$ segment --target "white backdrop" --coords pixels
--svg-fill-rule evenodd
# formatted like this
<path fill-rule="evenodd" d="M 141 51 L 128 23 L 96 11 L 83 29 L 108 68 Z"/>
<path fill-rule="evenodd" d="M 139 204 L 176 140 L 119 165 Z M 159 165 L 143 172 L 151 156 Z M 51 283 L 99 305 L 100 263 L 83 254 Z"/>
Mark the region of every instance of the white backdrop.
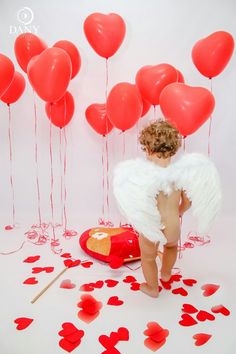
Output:
<path fill-rule="evenodd" d="M 94 12 L 108 13 L 113 12 L 120 14 L 123 18 L 127 27 L 126 37 L 120 49 L 109 61 L 109 89 L 115 84 L 122 81 L 134 82 L 135 74 L 140 67 L 151 64 L 168 63 L 172 64 L 182 72 L 187 84 L 210 88 L 210 81 L 202 76 L 194 66 L 191 60 L 191 50 L 196 41 L 218 30 L 229 31 L 236 39 L 236 27 L 235 22 L 236 4 L 234 0 L 177 0 L 96 0 L 50 0 L 33 1 L 13 0 L 0 0 L 0 52 L 10 57 L 14 62 L 16 69 L 22 72 L 16 61 L 14 54 L 14 42 L 22 27 L 16 13 L 27 6 L 33 11 L 34 17 L 31 25 L 32 32 L 36 34 L 51 46 L 58 40 L 65 39 L 72 41 L 78 46 L 82 59 L 82 67 L 77 77 L 70 83 L 69 90 L 75 98 L 76 107 L 73 119 L 67 128 L 68 144 L 67 203 L 69 224 L 86 224 L 93 227 L 101 213 L 102 195 L 101 138 L 93 132 L 86 122 L 84 113 L 87 106 L 96 102 L 104 102 L 105 94 L 105 60 L 97 55 L 89 45 L 83 32 L 83 22 L 88 15 Z M 220 170 L 224 195 L 222 215 L 232 217 L 235 212 L 236 191 L 234 187 L 236 172 L 234 157 L 236 150 L 235 90 L 236 76 L 235 53 L 229 64 L 222 74 L 213 79 L 213 93 L 216 99 L 216 106 L 213 117 L 211 141 L 211 156 Z M 12 106 L 13 140 L 13 173 L 15 189 L 16 222 L 30 224 L 37 221 L 37 200 L 35 178 L 34 149 L 34 118 L 32 89 L 27 81 L 27 88 L 21 99 Z M 11 195 L 9 179 L 8 116 L 7 106 L 0 103 L 0 208 L 1 214 L 0 227 L 11 223 Z M 49 122 L 44 111 L 44 103 L 37 98 L 39 126 L 39 157 L 42 218 L 48 221 L 50 217 L 50 205 L 49 201 L 50 185 Z M 56 221 L 60 221 L 59 130 L 54 128 L 53 133 L 55 184 L 54 192 Z M 207 145 L 209 121 L 192 136 L 186 139 L 186 152 L 197 151 L 207 153 Z M 110 171 L 122 157 L 122 136 L 115 129 L 109 137 Z M 126 133 L 126 158 L 136 157 L 136 128 Z M 110 196 L 112 220 L 116 222 L 120 219 L 112 195 Z M 152 109 L 141 122 L 140 127 L 153 117 Z"/>

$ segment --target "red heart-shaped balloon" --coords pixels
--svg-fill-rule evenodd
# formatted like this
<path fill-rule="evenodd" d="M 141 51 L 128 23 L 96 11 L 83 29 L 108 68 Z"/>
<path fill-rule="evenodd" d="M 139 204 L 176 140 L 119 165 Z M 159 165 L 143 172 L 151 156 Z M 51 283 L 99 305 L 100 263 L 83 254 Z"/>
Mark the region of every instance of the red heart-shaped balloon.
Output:
<path fill-rule="evenodd" d="M 231 34 L 227 32 L 223 31 L 217 31 L 202 39 L 197 42 L 194 46 L 192 50 L 192 58 L 195 65 L 201 74 L 209 78 L 215 77 L 222 72 L 229 61 L 233 53 L 234 47 L 234 40 Z"/>
<path fill-rule="evenodd" d="M 159 101 L 160 95 L 165 86 L 169 85 L 169 84 L 178 81 L 178 74 L 176 69 L 172 66 L 168 64 L 163 63 L 163 64 L 145 66 L 140 69 L 137 73 L 136 78 L 136 83 L 138 87 L 141 94 L 142 98 L 146 100 L 153 105 L 158 105 Z"/>
<path fill-rule="evenodd" d="M 215 101 L 213 96 L 211 92 L 205 88 L 199 87 L 193 87 L 186 85 L 182 83 L 172 83 L 163 89 L 160 98 L 160 106 L 163 113 L 168 122 L 174 126 L 184 137 L 193 133 L 209 118 L 213 111 L 215 105 Z"/>
<path fill-rule="evenodd" d="M 10 85 L 13 79 L 15 70 L 13 62 L 6 56 L 2 54 L 0 54 L 0 98 L 8 88 Z"/>
<path fill-rule="evenodd" d="M 113 126 L 109 119 L 107 115 L 106 106 L 106 104 L 99 104 L 95 103 L 87 107 L 87 108 L 85 112 L 86 119 L 89 124 L 97 133 L 102 135 L 104 136 L 110 133 L 113 128 Z"/>
<path fill-rule="evenodd" d="M 55 102 L 59 100 L 65 93 L 70 82 L 72 69 L 71 62 L 69 55 L 62 49 L 53 47 L 45 49 L 41 54 L 32 58 L 29 63 L 27 67 L 27 72 L 29 80 L 35 91 L 36 91 L 40 98 L 47 102 Z"/>
<path fill-rule="evenodd" d="M 62 128 L 66 126 L 71 120 L 74 113 L 74 101 L 73 97 L 69 91 L 67 91 L 58 101 L 53 103 L 48 103 L 48 101 L 45 105 L 45 110 L 48 117 L 51 122 L 57 127 Z"/>
<path fill-rule="evenodd" d="M 91 46 L 95 51 L 99 55 L 105 58 L 108 58 L 115 54 L 122 42 L 124 38 L 126 29 L 124 21 L 120 15 L 113 13 L 107 15 L 100 13 L 93 13 L 87 17 L 84 23 L 84 31 L 87 39 Z"/>

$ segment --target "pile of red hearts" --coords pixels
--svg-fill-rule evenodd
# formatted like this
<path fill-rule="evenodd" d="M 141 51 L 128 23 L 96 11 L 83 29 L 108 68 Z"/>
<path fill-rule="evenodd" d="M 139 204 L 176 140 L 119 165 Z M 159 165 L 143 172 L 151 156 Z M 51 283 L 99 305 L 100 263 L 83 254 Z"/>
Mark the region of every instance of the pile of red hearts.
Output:
<path fill-rule="evenodd" d="M 116 344 L 120 341 L 128 341 L 129 339 L 129 333 L 128 329 L 124 327 L 120 327 L 117 332 L 112 332 L 111 331 L 110 336 L 105 335 L 101 335 L 99 338 L 99 341 L 103 346 L 106 350 L 101 354 L 120 354 L 120 353 L 115 347 Z"/>
<path fill-rule="evenodd" d="M 167 329 L 163 329 L 158 323 L 154 322 L 150 322 L 147 324 L 147 328 L 144 332 L 144 335 L 148 336 L 148 338 L 146 338 L 144 342 L 145 346 L 149 348 L 150 350 L 155 351 L 157 350 L 164 345 L 169 334 L 169 332 Z"/>
<path fill-rule="evenodd" d="M 96 319 L 100 313 L 100 309 L 102 308 L 102 302 L 97 301 L 93 296 L 86 294 L 85 294 L 81 296 L 81 300 L 77 305 L 77 306 L 82 309 L 78 312 L 78 317 L 83 321 L 87 323 L 89 323 Z"/>
<path fill-rule="evenodd" d="M 62 337 L 64 337 L 60 340 L 59 345 L 60 347 L 68 352 L 72 352 L 75 348 L 79 346 L 81 342 L 81 339 L 84 335 L 84 331 L 82 330 L 77 329 L 72 323 L 68 322 L 62 324 L 62 329 L 58 334 Z"/>

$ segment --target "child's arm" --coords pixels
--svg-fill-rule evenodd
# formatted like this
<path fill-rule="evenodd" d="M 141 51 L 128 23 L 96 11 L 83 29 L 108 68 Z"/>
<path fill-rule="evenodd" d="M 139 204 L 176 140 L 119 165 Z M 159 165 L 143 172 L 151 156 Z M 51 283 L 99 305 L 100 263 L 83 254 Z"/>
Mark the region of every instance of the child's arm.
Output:
<path fill-rule="evenodd" d="M 179 206 L 179 214 L 181 217 L 184 213 L 185 212 L 190 208 L 192 203 L 188 198 L 184 190 L 183 192 L 182 190 L 181 195 L 181 202 Z"/>

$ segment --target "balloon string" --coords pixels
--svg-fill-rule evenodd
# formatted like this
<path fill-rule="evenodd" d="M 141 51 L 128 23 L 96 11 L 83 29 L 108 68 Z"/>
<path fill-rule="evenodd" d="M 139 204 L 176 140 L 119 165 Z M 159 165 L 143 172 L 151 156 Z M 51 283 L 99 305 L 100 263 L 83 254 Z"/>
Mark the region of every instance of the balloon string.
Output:
<path fill-rule="evenodd" d="M 38 213 L 39 225 L 40 227 L 42 223 L 41 212 L 41 204 L 40 195 L 39 176 L 38 155 L 38 124 L 37 109 L 36 102 L 35 93 L 33 90 L 34 104 L 34 127 L 35 145 L 35 157 L 36 175 L 36 179 L 37 195 Z"/>
<path fill-rule="evenodd" d="M 104 151 L 105 147 L 105 136 L 103 136 L 102 139 L 102 213 L 103 221 L 105 218 L 105 168 L 104 159 L 105 149 Z"/>
<path fill-rule="evenodd" d="M 152 106 L 154 107 L 154 120 L 156 120 L 156 105 Z"/>
<path fill-rule="evenodd" d="M 107 102 L 108 90 L 108 58 L 106 58 L 106 78 L 105 93 L 105 99 Z"/>
<path fill-rule="evenodd" d="M 186 152 L 186 136 L 184 136 L 183 139 L 183 151 Z"/>
<path fill-rule="evenodd" d="M 183 221 L 182 215 L 180 218 L 180 235 L 178 245 L 178 258 L 181 259 L 182 257 L 182 246 L 181 233 Z"/>
<path fill-rule="evenodd" d="M 136 151 L 138 155 L 139 149 L 139 118 L 136 124 L 136 142 L 137 144 Z"/>
<path fill-rule="evenodd" d="M 122 135 L 123 139 L 123 157 L 122 155 L 123 159 L 124 161 L 126 150 L 126 145 L 125 136 L 125 132 L 124 130 Z"/>
<path fill-rule="evenodd" d="M 212 113 L 210 116 L 209 128 L 208 133 L 208 155 L 209 157 L 211 152 L 210 148 L 211 131 L 212 129 Z M 210 90 L 212 94 L 212 77 L 210 80 Z"/>
<path fill-rule="evenodd" d="M 59 150 L 60 166 L 60 170 L 61 174 L 60 179 L 60 191 L 61 207 L 61 222 L 62 226 L 64 225 L 63 212 L 63 172 L 62 155 L 62 129 L 60 129 L 60 143 Z"/>
<path fill-rule="evenodd" d="M 106 199 L 107 209 L 107 213 L 108 221 L 110 218 L 110 213 L 109 196 L 109 188 L 110 190 L 109 181 L 109 160 L 108 143 L 108 138 L 106 135 L 105 139 L 106 153 L 106 188 Z"/>
<path fill-rule="evenodd" d="M 64 126 L 63 130 L 64 134 L 64 207 L 63 205 L 64 214 L 65 230 L 67 230 L 67 212 L 66 208 L 67 194 L 66 182 L 67 164 L 67 140 L 66 129 Z"/>
<path fill-rule="evenodd" d="M 53 240 L 54 242 L 56 239 L 55 235 L 54 220 L 54 211 L 53 194 L 54 183 L 53 170 L 53 161 L 52 144 L 52 125 L 51 116 L 52 104 L 50 104 L 50 161 L 51 179 L 51 183 L 50 198 L 51 212 L 52 222 Z"/>
<path fill-rule="evenodd" d="M 9 145 L 10 166 L 10 182 L 12 197 L 12 216 L 13 228 L 15 225 L 15 197 L 13 180 L 13 176 L 12 161 L 12 124 L 11 110 L 10 105 L 8 105 L 9 121 L 8 131 Z"/>

